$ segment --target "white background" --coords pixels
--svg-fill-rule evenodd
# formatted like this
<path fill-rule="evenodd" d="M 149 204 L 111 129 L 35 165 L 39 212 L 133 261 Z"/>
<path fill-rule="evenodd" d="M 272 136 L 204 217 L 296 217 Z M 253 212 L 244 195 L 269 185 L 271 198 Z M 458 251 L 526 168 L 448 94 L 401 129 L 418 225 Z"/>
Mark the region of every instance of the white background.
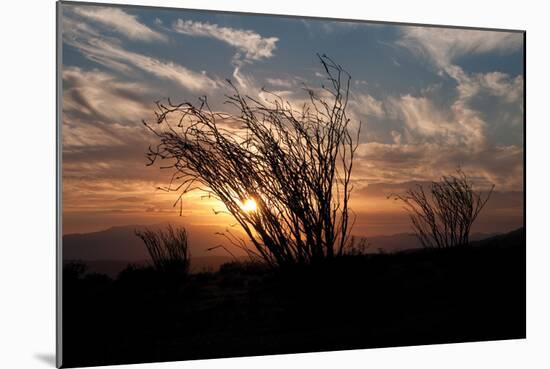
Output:
<path fill-rule="evenodd" d="M 23 1 L 9 0 L 1 4 L 0 85 L 0 194 L 0 368 L 28 368 L 53 367 L 55 347 L 55 3 L 51 0 Z M 550 29 L 543 1 L 482 1 L 478 0 L 430 1 L 366 1 L 340 0 L 331 2 L 286 0 L 268 1 L 246 0 L 141 1 L 130 0 L 135 4 L 376 20 L 521 29 L 527 29 L 527 173 L 528 299 L 528 340 L 427 346 L 252 358 L 213 360 L 135 366 L 131 368 L 226 368 L 336 367 L 405 368 L 549 368 L 549 284 L 550 255 L 547 196 L 549 148 L 548 90 L 550 85 L 547 71 L 550 66 L 548 37 Z"/>

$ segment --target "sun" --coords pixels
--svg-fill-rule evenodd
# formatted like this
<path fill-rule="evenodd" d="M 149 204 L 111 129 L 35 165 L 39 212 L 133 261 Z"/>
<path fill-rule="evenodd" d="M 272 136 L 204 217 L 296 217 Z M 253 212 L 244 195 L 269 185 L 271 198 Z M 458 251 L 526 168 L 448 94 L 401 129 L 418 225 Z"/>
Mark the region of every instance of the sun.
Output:
<path fill-rule="evenodd" d="M 255 212 L 257 209 L 257 204 L 255 200 L 253 199 L 246 199 L 242 204 L 241 206 L 242 210 L 248 213 Z"/>

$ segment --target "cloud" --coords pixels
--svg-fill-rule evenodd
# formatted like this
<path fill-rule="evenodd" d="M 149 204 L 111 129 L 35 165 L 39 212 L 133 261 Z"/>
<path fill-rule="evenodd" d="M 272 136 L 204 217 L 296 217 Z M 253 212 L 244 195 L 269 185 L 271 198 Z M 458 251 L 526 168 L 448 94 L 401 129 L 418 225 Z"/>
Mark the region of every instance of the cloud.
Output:
<path fill-rule="evenodd" d="M 465 30 L 428 27 L 417 27 L 407 26 L 402 28 L 402 38 L 397 41 L 398 44 L 407 48 L 416 54 L 421 55 L 430 59 L 439 67 L 444 69 L 455 61 L 459 57 L 469 54 L 478 54 L 497 51 L 503 53 L 507 53 L 521 49 L 523 45 L 523 35 L 519 33 L 493 31 Z"/>
<path fill-rule="evenodd" d="M 294 82 L 295 81 L 291 80 L 276 78 L 266 78 L 266 82 L 273 86 L 278 87 L 286 88 L 290 88 L 294 86 Z"/>
<path fill-rule="evenodd" d="M 452 173 L 459 165 L 472 176 L 481 187 L 494 183 L 499 190 L 522 190 L 523 182 L 523 149 L 518 145 L 508 145 L 491 143 L 487 138 L 488 125 L 481 113 L 469 107 L 466 94 L 458 96 L 449 106 L 439 106 L 426 96 L 414 96 L 407 94 L 397 97 L 389 97 L 379 104 L 375 104 L 380 114 L 378 118 L 387 128 L 388 134 L 386 140 L 379 137 L 361 142 L 358 149 L 354 175 L 360 188 L 362 182 L 371 183 L 397 183 L 412 180 L 423 181 L 437 179 L 443 174 Z M 483 84 L 490 84 L 497 81 L 496 86 L 501 82 L 499 76 L 493 76 L 494 80 L 490 78 Z M 369 105 L 362 102 L 359 106 Z M 500 87 L 491 90 L 499 91 Z"/>
<path fill-rule="evenodd" d="M 447 146 L 451 145 L 453 146 L 462 145 L 466 146 L 472 150 L 477 150 L 485 144 L 485 137 L 484 130 L 486 125 L 484 121 L 480 118 L 478 113 L 463 105 L 460 100 L 455 102 L 449 111 L 437 108 L 430 100 L 425 97 L 416 97 L 409 95 L 405 95 L 398 98 L 391 98 L 389 101 L 392 106 L 394 114 L 404 122 L 405 136 L 408 142 L 435 142 Z"/>
<path fill-rule="evenodd" d="M 503 98 L 505 103 L 510 103 L 521 102 L 523 97 L 523 87 L 524 83 L 523 76 L 519 75 L 513 78 L 508 75 L 509 74 L 498 72 L 491 72 L 486 74 L 480 73 L 474 74 L 470 76 L 460 76 L 460 83 L 458 87 L 460 94 L 463 98 L 469 98 L 482 93 Z M 521 103 L 519 107 L 523 107 Z"/>
<path fill-rule="evenodd" d="M 409 181 L 430 181 L 455 171 L 458 166 L 462 167 L 475 181 L 476 185 L 480 188 L 487 188 L 491 184 L 495 184 L 498 191 L 523 191 L 523 151 L 521 147 L 512 145 L 486 146 L 474 152 L 465 147 L 445 147 L 437 143 L 397 144 L 393 143 L 389 144 L 374 142 L 360 143 L 357 153 L 357 159 L 354 164 L 354 177 L 361 183 L 399 183 Z"/>
<path fill-rule="evenodd" d="M 258 60 L 271 58 L 276 47 L 276 44 L 279 39 L 276 37 L 263 37 L 259 34 L 251 30 L 246 30 L 227 27 L 222 27 L 215 24 L 178 19 L 173 25 L 173 28 L 176 32 L 192 36 L 207 37 L 216 39 L 226 43 L 238 49 L 244 56 L 245 60 Z"/>
<path fill-rule="evenodd" d="M 508 53 L 520 50 L 523 46 L 523 34 L 514 32 L 446 29 L 426 27 L 408 27 L 402 27 L 402 35 L 397 44 L 403 46 L 418 56 L 427 58 L 439 69 L 439 73 L 446 73 L 458 83 L 457 89 L 464 104 L 478 93 L 485 93 L 504 98 L 506 102 L 512 103 L 519 101 L 523 94 L 523 78 L 520 74 L 514 78 L 505 73 L 497 72 L 469 74 L 455 63 L 460 56 L 493 52 Z"/>
<path fill-rule="evenodd" d="M 375 183 L 398 183 L 412 180 L 421 181 L 434 180 L 447 173 L 451 173 L 459 166 L 476 179 L 476 183 L 482 187 L 486 187 L 490 184 L 495 184 L 498 190 L 507 190 L 521 191 L 523 187 L 523 148 L 518 145 L 494 144 L 487 139 L 487 131 L 488 125 L 479 112 L 468 107 L 463 97 L 459 96 L 449 107 L 440 107 L 427 97 L 421 96 L 412 96 L 407 94 L 399 97 L 391 97 L 384 101 L 383 107 L 386 124 L 393 121 L 389 134 L 390 138 L 386 141 L 374 140 L 360 143 L 357 152 L 354 177 L 360 182 Z"/>
<path fill-rule="evenodd" d="M 64 111 L 90 122 L 95 122 L 129 124 L 138 124 L 150 114 L 152 106 L 147 96 L 151 89 L 142 83 L 121 81 L 110 74 L 96 70 L 86 71 L 76 67 L 64 67 L 62 76 L 64 85 Z"/>
<path fill-rule="evenodd" d="M 300 21 L 304 26 L 310 37 L 314 37 L 318 36 L 321 32 L 328 35 L 343 33 L 345 33 L 361 27 L 372 27 L 376 26 L 375 24 L 355 21 L 351 22 L 335 20 L 317 20 L 311 19 L 305 20 L 305 19 Z"/>
<path fill-rule="evenodd" d="M 151 173 L 143 170 L 145 163 L 144 154 L 152 139 L 141 123 L 142 119 L 150 120 L 154 117 L 153 105 L 149 96 L 152 90 L 142 83 L 124 81 L 108 73 L 97 70 L 88 71 L 75 67 L 65 67 L 62 74 L 63 82 L 63 164 L 64 178 L 114 178 L 128 180 L 135 178 L 151 180 Z"/>
<path fill-rule="evenodd" d="M 243 73 L 241 69 L 240 63 L 236 63 L 234 66 L 233 77 L 236 80 L 240 87 L 246 90 L 252 94 L 256 94 L 259 89 L 256 80 L 252 75 Z"/>
<path fill-rule="evenodd" d="M 384 117 L 386 113 L 383 106 L 383 102 L 379 100 L 368 94 L 355 94 L 351 103 L 355 110 L 357 110 L 358 115 L 372 116 L 380 118 Z"/>
<path fill-rule="evenodd" d="M 398 131 L 392 130 L 391 129 L 390 133 L 392 137 L 394 145 L 395 144 L 400 145 L 402 141 L 402 135 Z"/>
<path fill-rule="evenodd" d="M 437 143 L 440 151 L 439 157 L 448 159 L 451 163 L 472 162 L 468 155 L 478 163 L 484 163 L 485 167 L 472 163 L 472 167 L 484 178 L 505 187 L 518 188 L 522 185 L 523 150 L 518 145 L 507 145 L 491 142 L 487 137 L 489 132 L 506 129 L 514 126 L 511 122 L 522 121 L 524 80 L 521 74 L 514 77 L 498 71 L 483 73 L 469 73 L 457 64 L 461 56 L 488 53 L 511 53 L 523 48 L 523 37 L 522 33 L 447 29 L 423 27 L 403 27 L 401 37 L 396 43 L 405 47 L 419 57 L 427 59 L 437 68 L 440 75 L 446 74 L 456 82 L 456 98 L 449 105 L 449 109 L 439 108 L 423 95 L 430 94 L 425 90 L 420 97 L 404 96 L 392 100 L 393 112 L 402 118 L 405 123 L 403 141 L 410 144 Z M 498 107 L 498 112 L 489 112 L 489 107 Z M 439 162 L 431 165 L 438 165 L 443 168 L 445 163 Z M 421 165 L 429 172 L 430 165 Z M 487 100 L 494 96 L 499 100 Z M 433 155 L 438 155 L 435 150 L 431 150 Z"/>
<path fill-rule="evenodd" d="M 142 124 L 142 120 L 152 123 L 156 122 L 154 98 L 159 93 L 155 87 L 144 82 L 127 81 L 121 76 L 96 69 L 88 70 L 77 67 L 64 67 L 62 76 L 63 80 L 63 168 L 65 180 L 80 179 L 97 179 L 116 182 L 125 181 L 141 181 L 150 182 L 149 190 L 169 184 L 171 171 L 159 171 L 158 165 L 153 167 L 146 167 L 147 160 L 145 156 L 149 146 L 158 144 L 156 137 Z M 229 130 L 233 129 L 230 122 L 223 122 Z"/>
<path fill-rule="evenodd" d="M 153 30 L 144 24 L 138 21 L 137 16 L 131 15 L 118 8 L 110 7 L 105 7 L 85 6 L 83 7 L 74 7 L 73 11 L 77 14 L 93 21 L 100 23 L 132 40 L 149 41 L 167 41 L 167 37 L 159 32 Z"/>
<path fill-rule="evenodd" d="M 196 72 L 176 63 L 169 61 L 163 61 L 159 59 L 135 52 L 124 49 L 117 39 L 103 37 L 84 23 L 65 17 L 63 27 L 63 34 L 64 42 L 80 51 L 84 56 L 93 61 L 115 70 L 128 74 L 135 68 L 151 74 L 159 78 L 172 81 L 191 91 L 204 93 L 206 91 L 218 87 L 220 83 L 203 73 Z"/>
<path fill-rule="evenodd" d="M 253 77 L 245 74 L 241 70 L 245 63 L 249 63 L 273 57 L 276 47 L 276 43 L 280 40 L 276 37 L 263 37 L 259 34 L 251 30 L 238 29 L 229 27 L 222 27 L 216 24 L 187 20 L 178 19 L 173 25 L 173 30 L 179 33 L 191 36 L 200 37 L 207 37 L 219 40 L 237 49 L 237 53 L 233 57 L 232 61 L 234 68 L 233 76 L 241 88 L 250 89 L 256 88 L 256 83 Z"/>

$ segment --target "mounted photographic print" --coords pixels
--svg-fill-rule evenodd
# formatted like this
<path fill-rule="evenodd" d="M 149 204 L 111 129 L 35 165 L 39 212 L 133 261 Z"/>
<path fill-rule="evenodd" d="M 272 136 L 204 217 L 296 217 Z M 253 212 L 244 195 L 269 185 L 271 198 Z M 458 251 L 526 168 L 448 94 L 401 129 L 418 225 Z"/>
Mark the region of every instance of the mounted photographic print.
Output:
<path fill-rule="evenodd" d="M 526 331 L 525 159 L 525 31 L 514 31 L 136 6 L 59 2 L 58 11 L 58 366 L 73 367 L 266 355 L 525 338 Z"/>

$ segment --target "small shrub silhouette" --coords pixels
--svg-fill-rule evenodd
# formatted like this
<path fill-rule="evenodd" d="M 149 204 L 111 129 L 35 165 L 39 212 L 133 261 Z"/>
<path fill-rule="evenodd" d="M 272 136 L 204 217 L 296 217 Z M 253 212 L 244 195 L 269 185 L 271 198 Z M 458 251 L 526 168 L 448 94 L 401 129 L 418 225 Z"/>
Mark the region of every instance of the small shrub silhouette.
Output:
<path fill-rule="evenodd" d="M 480 192 L 476 192 L 469 177 L 459 168 L 455 175 L 443 176 L 440 181 L 431 183 L 428 194 L 422 185 L 418 185 L 414 188 L 408 190 L 403 194 L 394 194 L 389 196 L 404 203 L 409 215 L 416 236 L 425 248 L 449 248 L 469 245 L 471 228 L 477 217 L 488 201 L 494 189 L 494 184 L 484 198 Z"/>
<path fill-rule="evenodd" d="M 345 249 L 344 254 L 350 256 L 358 256 L 367 254 L 368 250 L 371 246 L 366 237 L 359 237 L 351 236 L 350 240 Z"/>
<path fill-rule="evenodd" d="M 165 231 L 161 230 L 156 231 L 148 229 L 141 231 L 136 229 L 135 233 L 144 243 L 153 263 L 154 267 L 157 271 L 182 275 L 187 275 L 189 271 L 190 261 L 190 255 L 188 247 L 188 241 L 186 229 L 182 227 L 173 228 L 170 224 Z"/>
<path fill-rule="evenodd" d="M 84 262 L 80 261 L 72 261 L 64 263 L 63 268 L 63 280 L 76 280 L 81 278 L 85 275 L 88 270 L 87 266 Z"/>

